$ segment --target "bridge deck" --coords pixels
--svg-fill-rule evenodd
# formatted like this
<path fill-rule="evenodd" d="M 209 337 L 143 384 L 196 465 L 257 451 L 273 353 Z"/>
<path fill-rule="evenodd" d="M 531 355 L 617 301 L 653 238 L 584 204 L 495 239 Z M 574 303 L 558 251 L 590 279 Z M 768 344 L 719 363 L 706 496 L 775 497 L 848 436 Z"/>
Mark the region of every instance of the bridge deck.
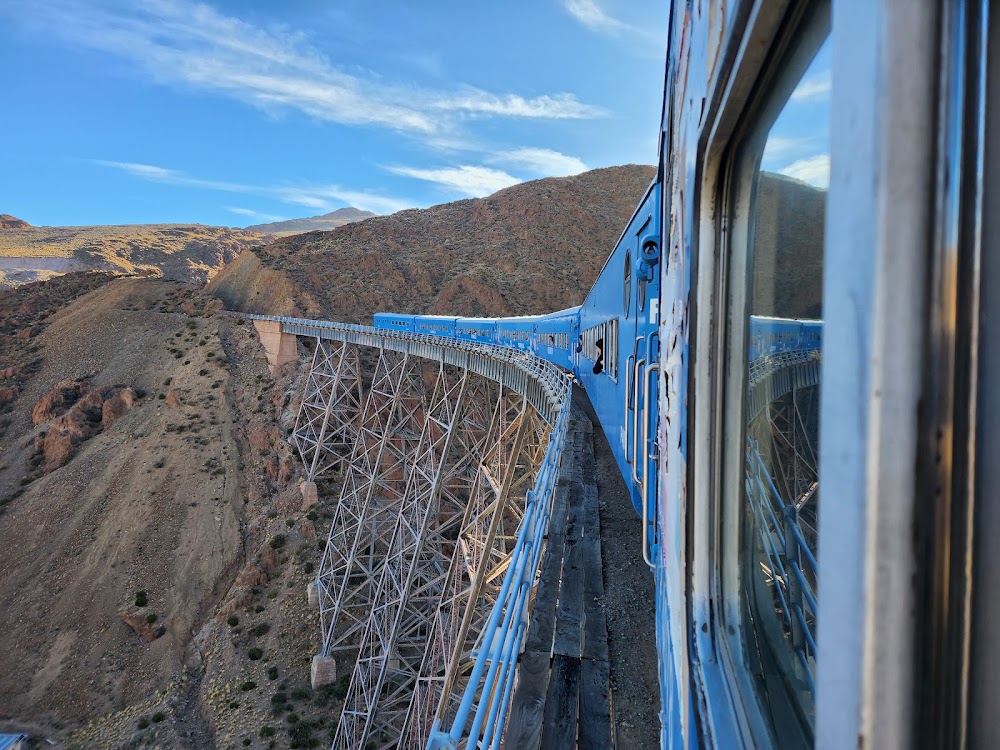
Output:
<path fill-rule="evenodd" d="M 605 610 L 597 484 L 594 470 L 593 427 L 586 415 L 574 406 L 567 446 L 564 453 L 548 535 L 548 541 L 525 647 L 520 663 L 505 739 L 506 748 L 558 750 L 565 748 L 608 748 L 612 746 L 611 694 L 609 682 L 608 639 Z"/>

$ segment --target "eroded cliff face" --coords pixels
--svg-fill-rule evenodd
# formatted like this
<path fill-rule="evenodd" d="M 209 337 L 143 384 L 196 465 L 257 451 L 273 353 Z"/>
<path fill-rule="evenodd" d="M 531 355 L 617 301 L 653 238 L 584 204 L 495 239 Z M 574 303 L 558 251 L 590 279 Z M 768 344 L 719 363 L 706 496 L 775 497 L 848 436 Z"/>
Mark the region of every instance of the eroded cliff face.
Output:
<path fill-rule="evenodd" d="M 581 303 L 655 174 L 654 167 L 631 165 L 591 171 L 574 177 L 537 180 L 509 188 L 483 199 L 467 200 L 370 219 L 329 231 L 295 235 L 245 253 L 215 278 L 209 289 L 236 310 L 304 315 L 367 324 L 378 310 L 472 316 L 497 316 L 551 312 Z"/>

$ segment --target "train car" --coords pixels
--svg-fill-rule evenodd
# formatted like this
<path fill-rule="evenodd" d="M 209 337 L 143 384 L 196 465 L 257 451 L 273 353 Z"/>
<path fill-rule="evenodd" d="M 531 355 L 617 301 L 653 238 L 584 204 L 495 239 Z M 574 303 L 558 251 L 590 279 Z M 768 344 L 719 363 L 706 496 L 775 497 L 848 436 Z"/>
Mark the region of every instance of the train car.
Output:
<path fill-rule="evenodd" d="M 575 371 L 575 350 L 579 329 L 579 312 L 577 307 L 549 315 L 539 317 L 532 327 L 532 353 L 570 371 Z"/>
<path fill-rule="evenodd" d="M 635 511 L 642 512 L 641 489 L 649 467 L 635 457 L 647 454 L 639 445 L 641 441 L 654 435 L 643 422 L 643 416 L 651 423 L 658 387 L 655 376 L 659 349 L 659 278 L 661 186 L 654 180 L 630 220 L 580 309 L 578 348 L 580 353 L 577 376 L 587 391 L 604 428 L 619 468 L 630 490 Z"/>
<path fill-rule="evenodd" d="M 456 322 L 456 330 L 455 337 L 460 340 L 469 341 L 477 343 L 496 344 L 496 335 L 497 323 L 495 319 L 483 318 L 459 318 Z"/>
<path fill-rule="evenodd" d="M 533 329 L 537 319 L 536 315 L 531 317 L 507 318 L 497 319 L 496 343 L 519 351 L 532 352 L 532 343 Z"/>
<path fill-rule="evenodd" d="M 788 352 L 820 349 L 822 341 L 822 321 L 800 320 L 762 316 L 749 316 L 749 359 L 753 361 L 761 357 Z"/>
<path fill-rule="evenodd" d="M 457 318 L 453 317 L 431 316 L 424 316 L 413 316 L 413 332 L 418 334 L 440 336 L 454 338 L 456 333 L 456 324 Z"/>
<path fill-rule="evenodd" d="M 414 333 L 414 316 L 410 315 L 382 312 L 374 315 L 373 322 L 373 327 L 389 330 L 410 333 Z"/>

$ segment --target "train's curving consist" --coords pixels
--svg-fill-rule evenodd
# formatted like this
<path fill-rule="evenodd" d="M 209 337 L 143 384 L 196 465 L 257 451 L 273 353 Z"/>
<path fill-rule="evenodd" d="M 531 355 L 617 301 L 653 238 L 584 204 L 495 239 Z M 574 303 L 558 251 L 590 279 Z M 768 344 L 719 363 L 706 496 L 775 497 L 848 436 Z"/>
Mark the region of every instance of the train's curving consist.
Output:
<path fill-rule="evenodd" d="M 375 326 L 511 347 L 547 359 L 572 372 L 588 391 L 643 522 L 643 555 L 655 574 L 662 729 L 661 747 L 959 748 L 1000 746 L 1000 642 L 993 627 L 1000 602 L 992 582 L 1000 565 L 1000 533 L 998 335 L 991 325 L 1000 296 L 986 293 L 1000 281 L 1000 212 L 982 210 L 999 183 L 1000 22 L 989 16 L 989 0 L 704 1 L 671 3 L 658 173 L 582 305 L 549 315 L 498 320 L 378 314 Z"/>

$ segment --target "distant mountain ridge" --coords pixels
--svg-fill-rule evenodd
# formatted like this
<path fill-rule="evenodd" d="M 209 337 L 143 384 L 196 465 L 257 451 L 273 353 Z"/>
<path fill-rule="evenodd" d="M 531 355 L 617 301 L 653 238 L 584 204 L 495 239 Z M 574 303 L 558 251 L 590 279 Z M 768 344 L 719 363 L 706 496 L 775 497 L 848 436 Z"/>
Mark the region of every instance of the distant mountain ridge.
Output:
<path fill-rule="evenodd" d="M 351 207 L 345 207 L 320 216 L 296 219 L 249 226 L 244 229 L 248 231 L 253 231 L 280 236 L 284 236 L 313 231 L 325 231 L 334 229 L 345 224 L 367 219 L 379 215 L 372 212 Z"/>
<path fill-rule="evenodd" d="M 570 177 L 541 179 L 512 186 L 487 197 L 404 211 L 349 224 L 334 231 L 289 236 L 246 252 L 215 276 L 208 288 L 232 309 L 271 314 L 295 315 L 369 324 L 373 313 L 381 310 L 471 316 L 498 316 L 545 313 L 581 304 L 655 175 L 654 166 L 628 165 L 594 170 Z"/>
<path fill-rule="evenodd" d="M 95 270 L 126 274 L 142 274 L 203 284 L 223 266 L 250 247 L 267 242 L 270 238 L 262 233 L 230 228 L 185 224 L 53 227 L 34 227 L 11 217 L 5 217 L 0 232 L 0 289 L 48 279 L 69 272 Z"/>
<path fill-rule="evenodd" d="M 22 229 L 29 228 L 32 226 L 26 222 L 8 214 L 0 214 L 0 230 L 15 229 Z"/>

